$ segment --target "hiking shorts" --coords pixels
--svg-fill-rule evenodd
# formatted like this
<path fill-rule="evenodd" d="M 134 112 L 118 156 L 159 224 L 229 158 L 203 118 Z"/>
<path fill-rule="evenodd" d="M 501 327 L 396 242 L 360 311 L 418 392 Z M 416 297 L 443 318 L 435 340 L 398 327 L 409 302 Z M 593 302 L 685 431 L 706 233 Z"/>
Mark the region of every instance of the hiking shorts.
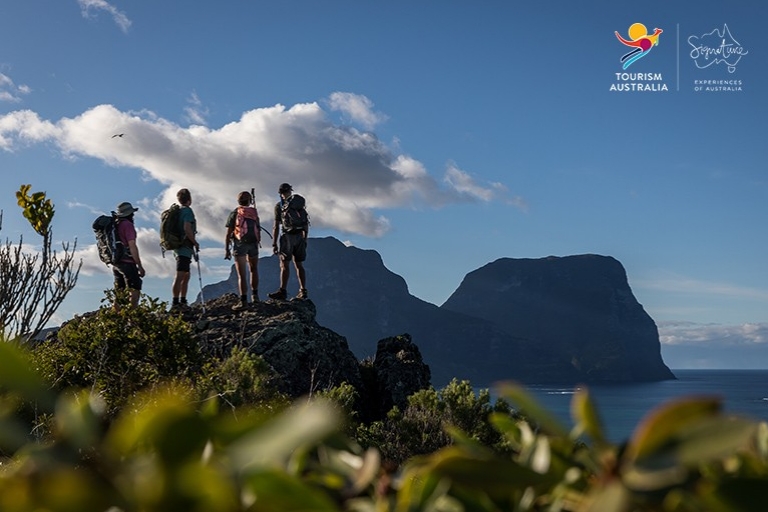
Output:
<path fill-rule="evenodd" d="M 279 255 L 283 261 L 290 261 L 295 258 L 295 262 L 302 262 L 306 260 L 307 245 L 306 240 L 301 232 L 297 233 L 284 233 L 280 236 L 279 243 Z"/>
<path fill-rule="evenodd" d="M 141 291 L 142 287 L 142 280 L 138 272 L 138 268 L 134 262 L 119 262 L 113 266 L 114 283 L 116 289 L 121 289 L 128 288 Z"/>
<path fill-rule="evenodd" d="M 259 250 L 258 243 L 254 243 L 240 242 L 235 239 L 233 246 L 233 252 L 235 257 L 239 257 L 246 256 L 254 258 L 258 258 Z"/>
<path fill-rule="evenodd" d="M 176 257 L 176 272 L 190 272 L 191 264 L 191 257 L 178 255 Z"/>

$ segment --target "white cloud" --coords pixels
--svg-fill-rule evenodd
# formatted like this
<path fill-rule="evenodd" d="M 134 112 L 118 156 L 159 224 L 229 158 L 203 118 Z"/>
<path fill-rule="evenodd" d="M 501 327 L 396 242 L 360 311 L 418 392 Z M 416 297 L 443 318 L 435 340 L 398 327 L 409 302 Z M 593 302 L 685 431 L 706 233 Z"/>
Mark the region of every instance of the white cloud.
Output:
<path fill-rule="evenodd" d="M 203 107 L 202 102 L 197 95 L 196 92 L 192 92 L 187 101 L 188 105 L 184 110 L 187 120 L 191 123 L 204 126 L 207 124 L 207 117 L 209 113 L 208 109 Z"/>
<path fill-rule="evenodd" d="M 498 182 L 486 184 L 481 184 L 474 179 L 470 174 L 457 167 L 454 163 L 450 163 L 445 173 L 443 181 L 461 196 L 485 202 L 498 200 L 515 207 L 523 211 L 527 211 L 528 206 L 525 200 L 519 196 L 510 197 L 506 186 Z"/>
<path fill-rule="evenodd" d="M 328 105 L 332 111 L 339 111 L 348 116 L 354 122 L 358 123 L 366 129 L 371 130 L 377 125 L 385 121 L 387 116 L 379 112 L 373 111 L 373 102 L 365 96 L 352 93 L 342 92 L 333 92 L 328 99 Z"/>
<path fill-rule="evenodd" d="M 83 17 L 88 18 L 94 16 L 93 11 L 97 11 L 102 10 L 111 15 L 114 21 L 123 32 L 126 34 L 132 23 L 131 20 L 122 12 L 121 12 L 115 7 L 104 0 L 78 0 Z"/>
<path fill-rule="evenodd" d="M 0 101 L 11 102 L 16 103 L 21 101 L 21 95 L 29 94 L 31 90 L 27 85 L 16 85 L 12 79 L 3 73 L 0 73 Z"/>
<path fill-rule="evenodd" d="M 665 345 L 684 345 L 705 347 L 750 346 L 762 344 L 768 344 L 768 323 L 748 323 L 737 325 L 707 324 L 701 324 L 690 322 L 660 322 L 658 327 L 661 343 Z"/>
<path fill-rule="evenodd" d="M 279 184 L 287 181 L 306 198 L 314 228 L 326 228 L 367 236 L 381 236 L 389 230 L 391 224 L 381 211 L 400 208 L 440 207 L 448 204 L 496 200 L 514 205 L 517 198 L 509 199 L 506 188 L 500 184 L 480 185 L 466 172 L 450 164 L 444 181 L 433 177 L 422 164 L 413 158 L 398 154 L 383 144 L 371 133 L 361 133 L 353 128 L 334 125 L 316 102 L 286 108 L 281 105 L 244 112 L 240 119 L 216 129 L 198 125 L 185 128 L 148 112 L 123 112 L 110 105 L 99 105 L 75 117 L 54 121 L 44 120 L 32 111 L 18 111 L 0 116 L 0 148 L 11 151 L 26 144 L 53 143 L 65 158 L 76 159 L 86 157 L 100 160 L 111 166 L 139 169 L 143 178 L 156 180 L 166 187 L 160 197 L 146 199 L 146 205 L 139 213 L 158 225 L 159 212 L 175 201 L 176 191 L 183 186 L 191 190 L 200 232 L 211 239 L 220 240 L 223 222 L 241 190 L 255 188 L 256 204 L 265 218 L 271 218 Z M 124 137 L 111 137 L 122 132 Z M 138 202 L 142 198 L 126 198 Z"/>

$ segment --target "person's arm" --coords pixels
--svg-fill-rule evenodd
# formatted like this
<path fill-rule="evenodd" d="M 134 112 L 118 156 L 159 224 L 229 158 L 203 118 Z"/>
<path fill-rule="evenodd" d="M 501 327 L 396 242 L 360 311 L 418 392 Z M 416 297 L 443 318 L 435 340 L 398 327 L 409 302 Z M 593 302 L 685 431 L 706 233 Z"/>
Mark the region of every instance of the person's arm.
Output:
<path fill-rule="evenodd" d="M 230 248 L 232 241 L 234 229 L 234 226 L 228 224 L 227 231 L 225 237 L 225 259 L 231 259 L 231 250 Z"/>
<path fill-rule="evenodd" d="M 194 248 L 199 251 L 199 245 L 195 238 L 195 233 L 191 222 L 185 220 L 184 225 L 184 230 L 186 238 L 191 241 Z"/>
<path fill-rule="evenodd" d="M 272 233 L 272 239 L 273 253 L 278 253 L 278 240 L 281 218 L 281 213 L 279 204 L 275 206 L 274 215 L 274 221 Z"/>
<path fill-rule="evenodd" d="M 132 239 L 127 242 L 130 253 L 131 256 L 137 266 L 140 277 L 145 277 L 145 271 L 141 262 L 139 251 L 137 244 L 135 239 Z"/>

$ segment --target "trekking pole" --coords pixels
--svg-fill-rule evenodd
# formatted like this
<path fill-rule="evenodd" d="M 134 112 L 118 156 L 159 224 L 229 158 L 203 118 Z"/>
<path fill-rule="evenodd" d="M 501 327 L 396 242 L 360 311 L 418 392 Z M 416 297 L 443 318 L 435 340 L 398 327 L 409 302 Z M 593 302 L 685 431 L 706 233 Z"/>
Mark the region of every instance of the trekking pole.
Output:
<path fill-rule="evenodd" d="M 203 287 L 201 273 L 199 258 L 199 251 L 197 248 L 193 254 L 193 255 L 197 265 L 199 279 L 200 289 L 200 295 L 202 303 L 202 310 L 204 314 L 206 312 L 205 305 L 205 300 L 203 292 Z"/>

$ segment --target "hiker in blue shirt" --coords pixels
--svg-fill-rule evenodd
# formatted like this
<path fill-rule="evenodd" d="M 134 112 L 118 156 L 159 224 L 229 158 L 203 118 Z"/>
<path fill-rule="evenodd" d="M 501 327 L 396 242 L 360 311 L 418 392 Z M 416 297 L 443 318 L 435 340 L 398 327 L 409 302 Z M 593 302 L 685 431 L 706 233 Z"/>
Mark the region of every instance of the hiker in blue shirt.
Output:
<path fill-rule="evenodd" d="M 173 283 L 172 289 L 173 297 L 172 307 L 187 306 L 187 293 L 190 276 L 191 259 L 199 249 L 199 245 L 195 238 L 196 232 L 196 222 L 193 210 L 191 208 L 192 200 L 190 190 L 183 188 L 177 192 L 177 200 L 180 205 L 179 220 L 180 224 L 185 236 L 184 242 L 181 247 L 173 250 L 176 260 L 176 274 Z"/>

